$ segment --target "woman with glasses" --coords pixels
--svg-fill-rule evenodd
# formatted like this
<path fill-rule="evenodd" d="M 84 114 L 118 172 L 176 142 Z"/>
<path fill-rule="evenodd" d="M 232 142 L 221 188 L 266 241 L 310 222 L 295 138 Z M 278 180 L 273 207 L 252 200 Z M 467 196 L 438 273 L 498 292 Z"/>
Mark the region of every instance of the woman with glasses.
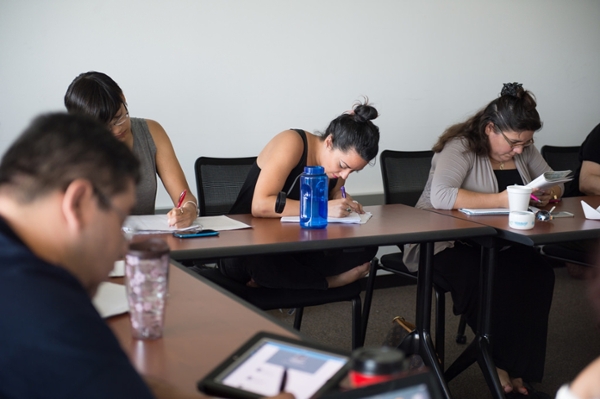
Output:
<path fill-rule="evenodd" d="M 197 200 L 191 192 L 170 140 L 162 126 L 156 121 L 139 118 L 130 118 L 125 97 L 121 89 L 116 82 L 104 73 L 91 71 L 81 74 L 75 78 L 68 88 L 64 100 L 68 112 L 86 114 L 105 124 L 119 140 L 123 141 L 131 149 L 141 162 L 141 179 L 136 191 L 136 205 L 131 214 L 153 214 L 155 210 L 155 203 L 157 188 L 157 173 L 175 206 L 168 214 L 169 225 L 181 228 L 190 226 L 197 216 Z M 186 194 L 181 207 L 177 207 L 180 196 L 185 190 Z"/>
<path fill-rule="evenodd" d="M 542 126 L 533 95 L 516 82 L 504 85 L 500 96 L 467 120 L 449 127 L 439 138 L 433 148 L 434 154 L 428 182 L 416 206 L 420 208 L 450 209 L 467 208 L 508 208 L 507 185 L 525 185 L 543 173 L 551 170 L 533 144 L 533 136 Z M 553 293 L 554 271 L 533 248 L 521 245 L 513 245 L 499 251 L 496 271 L 492 314 L 493 356 L 504 391 L 511 397 L 544 397 L 543 393 L 535 392 L 529 382 L 541 382 L 544 367 L 548 318 Z M 479 293 L 480 247 L 473 243 L 456 241 L 436 243 L 434 261 L 436 277 L 446 282 L 450 289 L 456 314 L 465 314 L 469 325 L 476 331 Z M 536 190 L 533 194 L 538 200 L 531 200 L 534 206 L 545 206 L 553 196 L 561 197 L 563 185 L 558 185 L 544 191 Z M 416 270 L 418 263 L 418 246 L 406 245 L 404 259 L 408 267 Z"/>

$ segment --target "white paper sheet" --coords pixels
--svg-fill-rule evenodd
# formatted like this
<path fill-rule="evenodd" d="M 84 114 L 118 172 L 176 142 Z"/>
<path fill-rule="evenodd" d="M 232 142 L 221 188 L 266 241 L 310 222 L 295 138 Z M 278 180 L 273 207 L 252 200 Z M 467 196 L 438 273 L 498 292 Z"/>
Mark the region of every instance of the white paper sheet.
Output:
<path fill-rule="evenodd" d="M 122 230 L 128 233 L 139 234 L 150 234 L 169 233 L 177 231 L 182 231 L 198 229 L 210 229 L 219 231 L 250 228 L 251 226 L 223 215 L 219 216 L 208 216 L 198 217 L 190 227 L 182 229 L 168 226 L 168 219 L 166 214 L 158 215 L 136 215 L 127 217 Z"/>
<path fill-rule="evenodd" d="M 581 203 L 585 216 L 588 219 L 596 220 L 600 220 L 600 208 L 599 206 L 596 210 L 584 201 L 582 199 Z"/>
<path fill-rule="evenodd" d="M 127 312 L 129 311 L 128 303 L 125 286 L 123 285 L 107 282 L 102 282 L 99 287 L 96 294 L 92 302 L 102 317 L 105 318 Z"/>
<path fill-rule="evenodd" d="M 125 261 L 123 260 L 119 260 L 114 263 L 114 267 L 112 271 L 109 273 L 109 277 L 123 277 L 125 274 Z"/>
<path fill-rule="evenodd" d="M 336 223 L 359 224 L 365 224 L 372 216 L 372 212 L 367 212 L 363 214 L 359 214 L 355 212 L 351 212 L 347 217 L 340 218 L 328 217 L 328 223 Z M 299 223 L 299 216 L 289 216 L 287 217 L 282 217 L 280 222 L 284 222 Z"/>
<path fill-rule="evenodd" d="M 563 171 L 558 171 L 546 172 L 539 176 L 535 179 L 526 185 L 527 187 L 545 189 L 543 188 L 548 188 L 560 183 L 571 181 L 573 178 L 571 170 L 567 170 Z"/>
<path fill-rule="evenodd" d="M 224 215 L 219 216 L 203 216 L 196 219 L 196 223 L 201 225 L 205 229 L 210 229 L 218 231 L 233 230 L 240 229 L 251 228 L 251 226 L 244 223 L 228 217 Z"/>

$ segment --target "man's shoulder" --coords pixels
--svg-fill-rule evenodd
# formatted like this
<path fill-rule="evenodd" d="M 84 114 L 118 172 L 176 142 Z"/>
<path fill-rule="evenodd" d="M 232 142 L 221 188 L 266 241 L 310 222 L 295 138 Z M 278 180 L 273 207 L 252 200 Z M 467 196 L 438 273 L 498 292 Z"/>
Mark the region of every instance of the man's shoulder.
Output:
<path fill-rule="evenodd" d="M 37 388 L 27 383 L 35 374 L 38 385 L 62 394 L 57 396 L 74 397 L 88 396 L 93 389 L 95 397 L 102 397 L 100 393 L 105 393 L 104 397 L 121 397 L 133 391 L 140 397 L 148 396 L 147 388 L 133 368 L 112 332 L 93 306 L 86 292 L 68 272 L 43 262 L 34 260 L 11 265 L 0 272 L 0 319 L 7 321 L 0 324 L 0 335 L 4 343 L 0 349 L 0 369 L 12 371 L 0 375 L 0 397 L 7 392 L 28 392 L 37 397 Z M 124 378 L 130 381 L 131 387 L 125 386 Z M 0 264 L 4 261 L 0 256 Z"/>

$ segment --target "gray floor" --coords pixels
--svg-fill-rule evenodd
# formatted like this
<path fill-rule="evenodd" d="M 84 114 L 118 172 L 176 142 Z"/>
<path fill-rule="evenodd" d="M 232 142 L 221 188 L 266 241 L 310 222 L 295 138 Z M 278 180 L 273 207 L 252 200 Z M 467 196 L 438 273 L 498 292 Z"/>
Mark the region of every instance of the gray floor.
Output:
<path fill-rule="evenodd" d="M 586 281 L 570 278 L 565 267 L 555 268 L 556 284 L 551 313 L 544 381 L 534 387 L 553 396 L 561 384 L 572 379 L 584 366 L 600 354 L 600 335 L 597 320 L 594 316 L 586 296 Z M 414 322 L 416 286 L 412 285 L 375 290 L 365 346 L 380 346 L 392 325 L 391 320 L 399 315 Z M 302 328 L 303 334 L 327 345 L 347 350 L 351 348 L 350 303 L 340 303 L 305 309 Z M 477 365 L 473 365 L 463 373 L 448 384 L 454 398 L 471 399 L 485 399 L 491 396 Z M 454 343 L 454 336 L 457 329 L 458 317 L 451 315 L 451 297 L 447 295 L 446 362 L 448 366 L 460 353 L 465 346 Z M 284 323 L 292 324 L 293 316 L 287 315 L 286 311 L 269 311 L 270 314 Z M 469 343 L 473 336 L 469 330 L 468 335 Z"/>

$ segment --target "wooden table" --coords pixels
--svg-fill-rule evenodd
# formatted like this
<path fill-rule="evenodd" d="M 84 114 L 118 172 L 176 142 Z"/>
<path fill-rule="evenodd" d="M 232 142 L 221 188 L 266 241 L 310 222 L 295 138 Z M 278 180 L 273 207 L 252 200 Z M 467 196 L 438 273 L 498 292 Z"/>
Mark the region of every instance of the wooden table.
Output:
<path fill-rule="evenodd" d="M 493 230 L 468 221 L 459 221 L 400 204 L 365 207 L 365 211 L 374 214 L 366 224 L 330 223 L 326 229 L 316 230 L 301 229 L 297 223 L 283 223 L 277 218 L 255 218 L 250 215 L 231 215 L 230 217 L 250 225 L 251 229 L 224 231 L 220 232 L 220 236 L 194 239 L 179 239 L 169 235 L 162 235 L 171 249 L 171 257 L 177 260 L 201 259 L 272 253 L 284 253 L 347 248 L 376 245 L 376 246 L 393 245 L 410 242 L 416 243 L 444 241 L 450 238 L 459 239 L 496 234 Z"/>
<path fill-rule="evenodd" d="M 595 209 L 600 205 L 600 196 L 566 197 L 556 204 L 550 204 L 541 209 L 550 210 L 553 206 L 557 206 L 554 212 L 565 211 L 573 213 L 574 218 L 558 218 L 548 222 L 536 222 L 534 228 L 530 230 L 519 230 L 510 228 L 508 224 L 508 216 L 469 216 L 456 210 L 449 211 L 439 210 L 434 210 L 434 212 L 489 226 L 497 230 L 496 238 L 503 239 L 507 241 L 531 246 L 589 239 L 600 238 L 600 220 L 586 220 L 581 204 L 582 199 Z"/>
<path fill-rule="evenodd" d="M 600 207 L 600 196 L 563 198 L 558 204 L 550 204 L 542 209 L 549 210 L 555 205 L 555 211 L 567 211 L 574 214 L 574 218 L 558 218 L 548 222 L 542 222 L 536 221 L 534 228 L 530 230 L 520 230 L 509 228 L 507 215 L 492 216 L 469 216 L 456 210 L 430 210 L 434 213 L 453 217 L 462 220 L 475 222 L 495 229 L 498 234 L 477 240 L 483 247 L 484 261 L 482 265 L 482 272 L 481 299 L 478 323 L 478 332 L 474 340 L 460 357 L 447 370 L 445 375 L 448 382 L 475 361 L 478 362 L 494 397 L 498 399 L 504 398 L 504 394 L 500 384 L 490 352 L 490 338 L 491 312 L 493 279 L 498 248 L 511 243 L 516 243 L 531 246 L 600 238 L 600 220 L 586 220 L 581 204 L 582 199 L 594 208 Z"/>
<path fill-rule="evenodd" d="M 196 384 L 198 380 L 214 368 L 237 348 L 259 331 L 267 331 L 287 336 L 298 337 L 298 333 L 273 321 L 265 314 L 223 292 L 217 287 L 176 264 L 171 264 L 169 274 L 169 296 L 167 301 L 165 325 L 163 338 L 156 340 L 137 340 L 132 338 L 129 313 L 108 318 L 107 322 L 112 329 L 130 359 L 140 373 L 158 378 L 170 383 L 187 393 L 197 393 Z M 115 282 L 124 279 L 110 279 Z"/>
<path fill-rule="evenodd" d="M 446 397 L 450 399 L 450 393 L 445 382 L 443 372 L 438 362 L 430 333 L 433 272 L 433 242 L 489 236 L 496 233 L 494 229 L 472 222 L 442 215 L 399 204 L 392 205 L 370 206 L 364 208 L 374 216 L 365 224 L 352 224 L 330 223 L 326 229 L 318 230 L 301 229 L 298 223 L 281 223 L 279 219 L 254 218 L 250 215 L 236 215 L 230 216 L 253 227 L 246 229 L 221 232 L 220 236 L 194 239 L 179 239 L 169 235 L 163 235 L 171 250 L 171 255 L 175 260 L 202 259 L 273 253 L 286 253 L 319 250 L 350 248 L 360 246 L 380 246 L 410 243 L 418 243 L 422 246 L 417 289 L 416 318 L 417 330 L 407 349 L 412 353 L 419 353 L 438 378 Z"/>

